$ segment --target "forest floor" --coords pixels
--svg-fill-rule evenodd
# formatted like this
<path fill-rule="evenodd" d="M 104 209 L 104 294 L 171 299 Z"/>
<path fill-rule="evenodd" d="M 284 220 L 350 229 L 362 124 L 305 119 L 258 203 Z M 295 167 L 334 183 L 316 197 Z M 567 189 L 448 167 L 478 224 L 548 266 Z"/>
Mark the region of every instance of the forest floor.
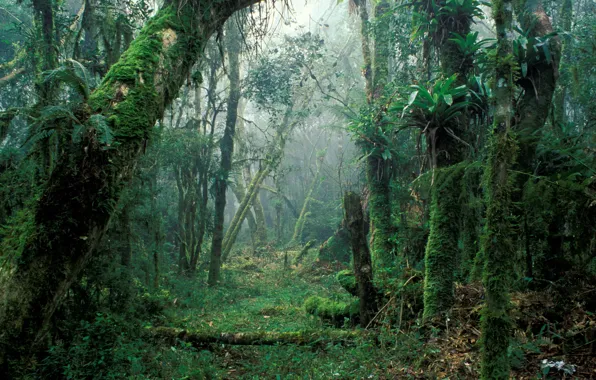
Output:
<path fill-rule="evenodd" d="M 201 365 L 200 378 L 233 379 L 439 379 L 477 379 L 480 355 L 478 346 L 479 330 L 478 316 L 482 295 L 481 289 L 469 287 L 458 287 L 456 294 L 458 302 L 446 332 L 438 333 L 434 330 L 411 328 L 405 333 L 378 326 L 376 340 L 363 338 L 348 346 L 334 343 L 302 346 L 290 345 L 238 345 L 214 344 L 198 349 L 184 343 L 170 347 L 172 351 L 186 352 L 196 357 L 189 366 Z M 335 273 L 342 268 L 317 265 L 311 257 L 306 259 L 304 265 L 285 267 L 283 253 L 276 253 L 266 259 L 237 257 L 224 268 L 223 285 L 215 289 L 197 284 L 198 280 L 178 281 L 165 285 L 169 290 L 168 298 L 174 306 L 165 310 L 164 321 L 166 326 L 207 333 L 273 332 L 326 331 L 331 328 L 316 317 L 307 314 L 303 307 L 304 299 L 315 295 L 349 303 L 352 298 L 336 281 Z M 574 376 L 569 377 L 551 368 L 548 377 L 541 367 L 544 361 L 556 363 L 560 347 L 545 331 L 541 331 L 539 339 L 527 339 L 517 331 L 516 343 L 512 346 L 513 361 L 520 369 L 513 373 L 516 379 L 551 378 L 591 378 L 596 376 L 594 358 L 581 359 Z M 514 303 L 526 305 L 524 319 L 540 318 L 538 310 L 548 306 L 548 302 L 535 295 L 529 300 L 513 299 Z M 587 324 L 595 322 L 588 316 Z M 347 325 L 343 329 L 353 329 Z"/>

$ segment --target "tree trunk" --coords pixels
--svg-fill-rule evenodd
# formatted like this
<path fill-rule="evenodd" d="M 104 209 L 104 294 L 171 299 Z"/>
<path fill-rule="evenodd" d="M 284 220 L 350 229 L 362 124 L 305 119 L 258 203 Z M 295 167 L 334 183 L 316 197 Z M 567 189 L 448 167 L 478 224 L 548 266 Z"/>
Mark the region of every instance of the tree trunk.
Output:
<path fill-rule="evenodd" d="M 208 280 L 209 286 L 215 286 L 219 280 L 219 271 L 221 266 L 222 246 L 224 236 L 223 232 L 224 216 L 226 201 L 227 182 L 232 165 L 232 161 L 234 146 L 234 137 L 238 111 L 239 100 L 241 95 L 240 90 L 240 79 L 239 75 L 240 66 L 239 59 L 241 40 L 241 32 L 238 28 L 235 22 L 228 22 L 226 32 L 226 44 L 228 55 L 228 73 L 230 84 L 230 88 L 228 98 L 226 122 L 224 134 L 220 143 L 221 156 L 220 173 L 216 176 L 215 187 L 214 228 Z"/>
<path fill-rule="evenodd" d="M 431 190 L 430 223 L 430 230 L 425 252 L 424 305 L 424 318 L 428 320 L 441 315 L 450 309 L 454 301 L 454 285 L 456 266 L 461 257 L 458 245 L 462 212 L 459 202 L 461 190 L 460 184 L 462 163 L 466 157 L 466 146 L 448 133 L 446 128 L 451 128 L 454 135 L 463 140 L 467 140 L 468 116 L 465 111 L 450 124 L 427 129 L 426 136 L 428 151 L 432 163 L 433 183 Z M 473 15 L 463 13 L 455 17 L 449 16 L 439 16 L 438 29 L 434 34 L 432 41 L 438 51 L 443 75 L 449 78 L 456 73 L 458 85 L 465 85 L 472 62 L 462 53 L 457 44 L 449 40 L 453 32 L 465 36 L 469 33 Z M 433 9 L 426 9 L 430 17 L 435 17 Z"/>
<path fill-rule="evenodd" d="M 303 206 L 300 213 L 295 225 L 294 231 L 290 245 L 297 245 L 301 243 L 303 229 L 306 222 L 307 215 L 310 203 L 312 199 L 312 195 L 317 186 L 319 182 L 319 178 L 321 166 L 321 161 L 317 157 L 316 170 L 315 174 L 308 191 L 304 200 Z"/>
<path fill-rule="evenodd" d="M 533 162 L 537 145 L 541 135 L 541 130 L 548 118 L 559 72 L 560 50 L 560 44 L 558 38 L 554 37 L 549 41 L 550 60 L 545 54 L 542 48 L 535 48 L 533 43 L 528 44 L 527 49 L 529 60 L 526 76 L 520 79 L 518 83 L 524 91 L 520 105 L 516 110 L 519 120 L 515 126 L 520 135 L 520 139 L 519 164 L 521 171 L 534 172 Z M 515 0 L 515 10 L 522 29 L 528 32 L 528 39 L 543 37 L 553 32 L 553 28 L 549 18 L 545 11 L 541 0 Z"/>
<path fill-rule="evenodd" d="M 255 237 L 255 248 L 261 247 L 265 245 L 267 241 L 267 229 L 265 216 L 263 207 L 261 202 L 260 195 L 260 184 L 259 187 L 255 190 L 257 193 L 254 198 L 251 205 L 254 212 L 255 220 L 256 224 Z M 244 172 L 246 180 L 249 184 L 252 180 L 252 175 L 250 165 L 244 167 Z"/>
<path fill-rule="evenodd" d="M 246 195 L 246 190 L 243 183 L 241 176 L 237 175 L 235 183 L 232 187 L 232 190 L 238 202 L 240 204 Z M 252 210 L 249 210 L 246 215 L 246 219 L 249 227 L 253 248 L 256 248 L 256 243 L 257 239 L 256 238 L 257 226 L 255 218 Z"/>
<path fill-rule="evenodd" d="M 494 130 L 489 147 L 488 160 L 484 175 L 487 209 L 486 214 L 485 235 L 483 240 L 485 261 L 483 280 L 486 293 L 486 301 L 482 318 L 482 358 L 481 375 L 482 379 L 509 379 L 509 365 L 508 350 L 512 332 L 512 327 L 509 315 L 510 303 L 509 294 L 515 258 L 513 207 L 511 196 L 513 185 L 509 171 L 515 161 L 517 153 L 517 144 L 511 132 L 514 92 L 513 74 L 507 60 L 513 51 L 511 38 L 513 17 L 511 0 L 502 0 L 493 4 L 493 16 L 495 20 L 497 32 L 497 52 L 498 62 L 495 75 L 497 85 L 494 90 L 496 104 L 494 122 Z"/>
<path fill-rule="evenodd" d="M 347 192 L 344 196 L 345 219 L 347 228 L 349 230 L 354 262 L 354 271 L 358 287 L 358 292 L 360 312 L 360 323 L 361 327 L 367 327 L 377 311 L 377 295 L 373 283 L 373 270 L 370 252 L 367 244 L 366 229 L 360 196 L 358 194 Z"/>
<path fill-rule="evenodd" d="M 101 143 L 94 128 L 88 128 L 82 142 L 66 150 L 42 190 L 33 212 L 35 224 L 32 228 L 15 267 L 10 275 L 4 275 L 0 289 L 0 332 L 0 361 L 7 373 L 10 358 L 35 352 L 44 346 L 52 317 L 71 286 L 94 253 L 105 231 L 122 189 L 131 177 L 137 159 L 144 149 L 154 126 L 187 77 L 191 68 L 200 57 L 206 41 L 234 11 L 251 4 L 253 0 L 223 2 L 205 12 L 204 5 L 192 0 L 175 4 L 169 1 L 145 27 L 117 64 L 113 66 L 89 100 L 89 106 L 79 120 L 86 123 L 102 120 L 108 124 L 115 137 L 110 148 Z"/>
<path fill-rule="evenodd" d="M 234 243 L 240 231 L 241 225 L 250 209 L 250 207 L 258 193 L 257 189 L 271 171 L 270 164 L 266 162 L 266 166 L 259 171 L 252 180 L 249 186 L 245 197 L 236 212 L 229 226 L 223 241 L 222 262 L 224 262 L 228 257 Z"/>

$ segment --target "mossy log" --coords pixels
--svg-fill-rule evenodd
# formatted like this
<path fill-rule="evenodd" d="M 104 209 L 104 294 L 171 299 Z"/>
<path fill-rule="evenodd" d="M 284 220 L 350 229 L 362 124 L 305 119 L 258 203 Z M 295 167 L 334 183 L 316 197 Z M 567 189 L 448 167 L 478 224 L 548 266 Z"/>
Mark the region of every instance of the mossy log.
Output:
<path fill-rule="evenodd" d="M 194 331 L 164 327 L 158 327 L 150 330 L 153 337 L 173 345 L 178 341 L 182 341 L 198 347 L 214 344 L 245 345 L 307 345 L 322 346 L 328 344 L 342 344 L 347 345 L 354 344 L 356 339 L 365 336 L 359 331 L 329 330 L 317 330 L 290 332 L 271 332 L 263 331 L 234 333 Z"/>
<path fill-rule="evenodd" d="M 317 296 L 312 296 L 305 300 L 304 307 L 307 313 L 320 317 L 324 321 L 329 322 L 338 327 L 343 325 L 347 318 L 353 322 L 357 322 L 359 315 L 360 308 L 358 298 L 349 304 Z"/>

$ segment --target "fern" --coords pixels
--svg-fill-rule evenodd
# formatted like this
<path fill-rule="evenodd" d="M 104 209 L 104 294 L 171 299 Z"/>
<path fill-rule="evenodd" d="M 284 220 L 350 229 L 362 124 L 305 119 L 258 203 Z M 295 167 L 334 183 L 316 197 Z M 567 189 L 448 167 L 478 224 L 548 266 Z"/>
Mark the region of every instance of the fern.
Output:
<path fill-rule="evenodd" d="M 91 116 L 89 120 L 89 126 L 96 131 L 98 140 L 101 144 L 106 146 L 107 148 L 111 147 L 114 143 L 114 137 L 113 133 L 111 129 L 106 121 L 106 118 L 102 115 L 97 114 Z"/>
<path fill-rule="evenodd" d="M 66 61 L 69 64 L 50 70 L 46 71 L 42 74 L 43 78 L 43 82 L 47 84 L 58 85 L 62 83 L 66 84 L 73 88 L 78 93 L 82 96 L 85 101 L 88 99 L 90 92 L 90 88 L 89 77 L 86 69 L 77 61 L 70 59 Z"/>

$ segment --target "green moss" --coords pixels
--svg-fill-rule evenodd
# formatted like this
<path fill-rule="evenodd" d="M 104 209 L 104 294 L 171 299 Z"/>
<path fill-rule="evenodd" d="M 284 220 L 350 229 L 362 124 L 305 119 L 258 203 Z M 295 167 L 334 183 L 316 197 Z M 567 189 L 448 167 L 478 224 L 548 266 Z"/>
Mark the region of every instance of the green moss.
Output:
<path fill-rule="evenodd" d="M 483 281 L 486 293 L 486 305 L 482 313 L 482 379 L 509 379 L 509 363 L 507 354 L 511 337 L 512 324 L 509 315 L 510 304 L 509 289 L 512 279 L 515 250 L 514 240 L 511 193 L 513 189 L 513 179 L 508 170 L 515 162 L 517 155 L 517 144 L 514 137 L 506 132 L 493 135 L 489 151 L 489 155 L 484 177 L 484 185 L 487 205 L 485 231 L 482 241 L 485 261 L 483 276 Z"/>
<path fill-rule="evenodd" d="M 338 326 L 342 325 L 345 319 L 355 319 L 359 314 L 359 301 L 357 300 L 349 304 L 335 301 L 317 296 L 312 296 L 305 300 L 304 307 L 307 313 L 320 317 L 322 320 L 330 322 Z"/>
<path fill-rule="evenodd" d="M 448 311 L 454 302 L 454 277 L 457 265 L 460 209 L 459 195 L 460 191 L 460 182 L 467 163 L 462 163 L 453 166 L 435 171 L 435 182 L 431 191 L 430 222 L 430 231 L 425 254 L 424 307 L 423 319 L 430 319 Z"/>
<path fill-rule="evenodd" d="M 393 263 L 394 257 L 394 246 L 392 240 L 395 230 L 391 216 L 391 196 L 390 179 L 391 177 L 390 162 L 378 157 L 372 155 L 368 157 L 367 174 L 367 180 L 369 187 L 369 201 L 368 205 L 372 230 L 371 256 L 374 270 L 378 280 L 382 280 L 386 269 L 390 268 Z"/>
<path fill-rule="evenodd" d="M 200 38 L 186 32 L 192 24 L 191 18 L 192 10 L 185 7 L 177 13 L 173 7 L 166 7 L 146 26 L 118 62 L 111 67 L 101 85 L 90 97 L 89 104 L 93 112 L 105 115 L 118 143 L 128 139 L 138 140 L 148 138 L 155 121 L 161 117 L 166 105 L 174 98 L 182 78 L 179 69 L 185 69 L 184 62 L 192 55 L 197 56 L 200 52 Z M 183 62 L 182 68 L 178 60 Z M 172 67 L 176 63 L 176 70 Z"/>
<path fill-rule="evenodd" d="M 358 296 L 358 288 L 356 278 L 354 272 L 351 270 L 342 270 L 336 274 L 336 278 L 342 287 L 347 291 L 354 296 Z"/>

